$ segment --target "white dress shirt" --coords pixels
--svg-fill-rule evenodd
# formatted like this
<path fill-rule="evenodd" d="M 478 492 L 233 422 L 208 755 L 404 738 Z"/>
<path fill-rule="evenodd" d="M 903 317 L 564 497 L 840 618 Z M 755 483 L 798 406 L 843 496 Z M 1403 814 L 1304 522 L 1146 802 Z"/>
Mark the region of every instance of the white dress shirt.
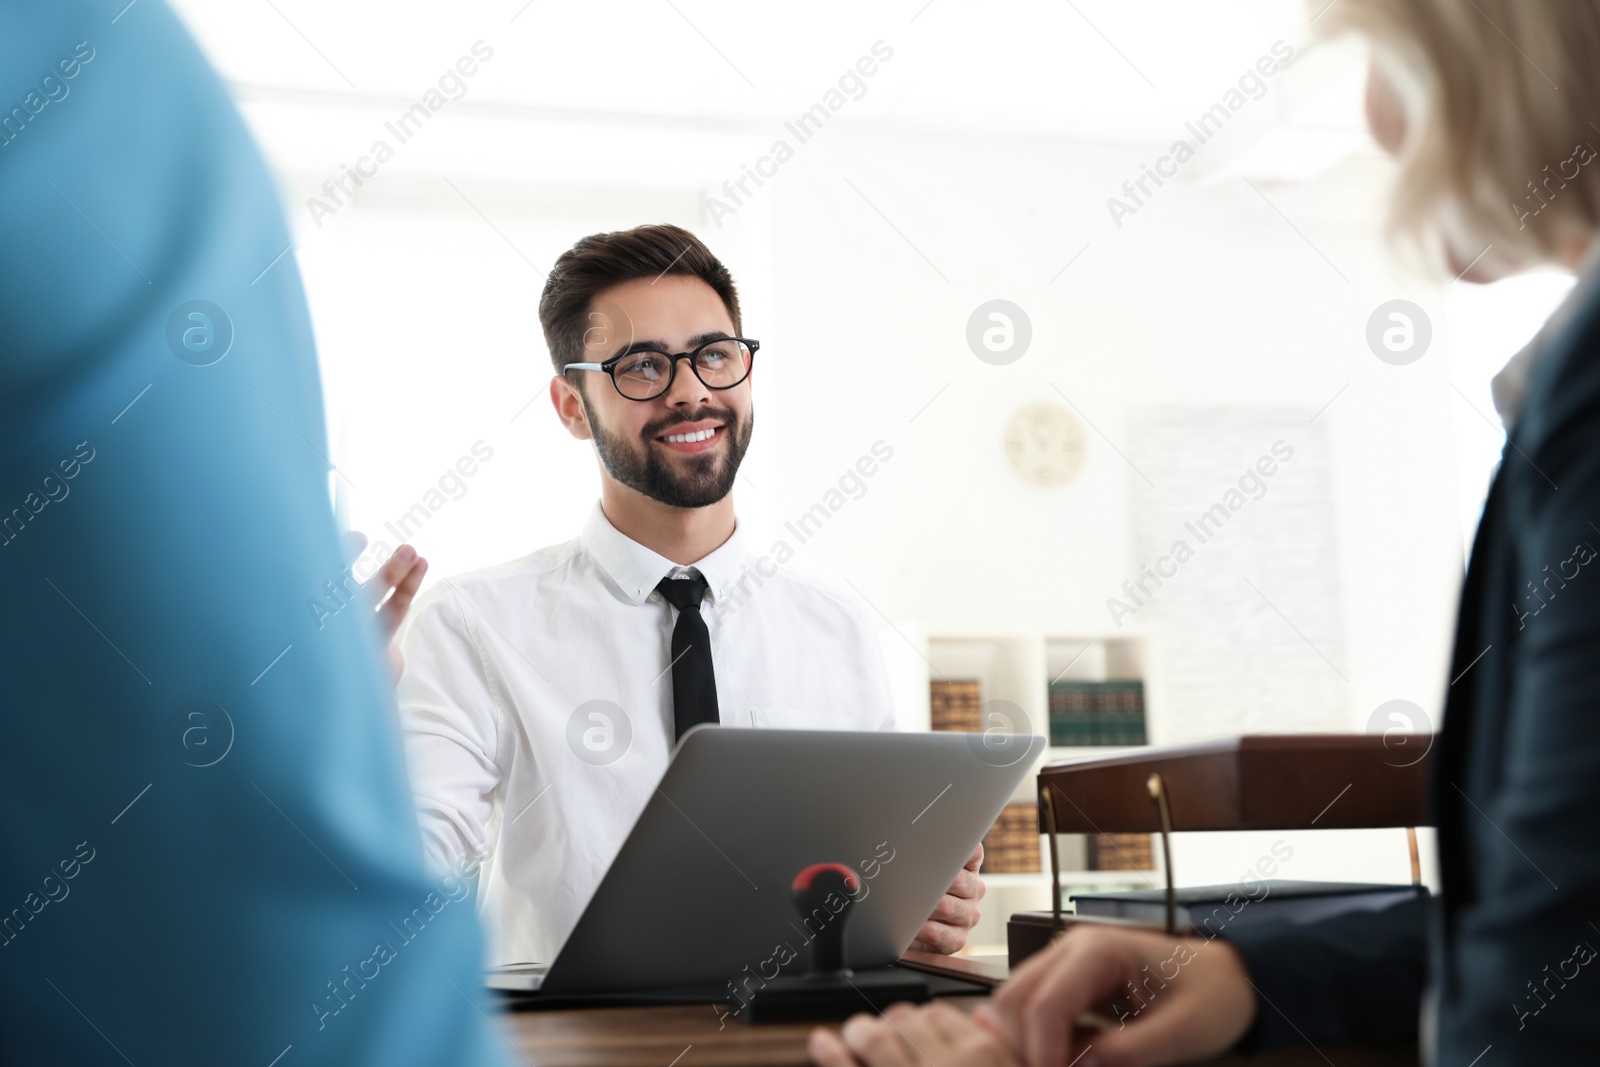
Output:
<path fill-rule="evenodd" d="M 467 867 L 484 856 L 478 899 L 490 931 L 489 963 L 549 962 L 568 936 L 665 770 L 674 738 L 669 642 L 677 611 L 654 590 L 660 579 L 697 570 L 710 584 L 702 613 L 709 630 L 721 721 L 726 726 L 877 730 L 894 728 L 892 700 L 877 635 L 856 606 L 827 588 L 753 559 L 738 533 L 690 568 L 680 567 L 615 530 L 597 505 L 578 538 L 505 564 L 446 579 L 418 599 L 398 637 L 406 662 L 397 693 L 408 766 L 429 862 L 437 869 Z"/>
<path fill-rule="evenodd" d="M 1490 384 L 1493 401 L 1506 430 L 1510 431 L 1522 403 L 1529 375 L 1535 363 L 1569 325 L 1578 311 L 1590 305 L 1600 287 L 1600 240 L 1595 240 L 1578 268 L 1574 287 L 1533 338 L 1495 375 Z"/>

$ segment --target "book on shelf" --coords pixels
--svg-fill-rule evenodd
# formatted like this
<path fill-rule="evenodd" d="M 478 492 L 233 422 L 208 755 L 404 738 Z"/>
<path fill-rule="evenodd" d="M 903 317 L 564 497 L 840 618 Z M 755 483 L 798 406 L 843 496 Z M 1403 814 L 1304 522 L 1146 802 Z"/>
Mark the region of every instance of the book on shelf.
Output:
<path fill-rule="evenodd" d="M 1059 681 L 1050 683 L 1048 694 L 1050 745 L 1061 747 L 1142 745 L 1147 743 L 1143 681 L 1136 679 L 1105 681 Z"/>
<path fill-rule="evenodd" d="M 1086 868 L 1092 871 L 1148 871 L 1154 869 L 1152 835 L 1140 833 L 1108 833 L 1087 835 Z"/>
<path fill-rule="evenodd" d="M 931 728 L 936 731 L 981 732 L 981 692 L 979 680 L 974 679 L 935 680 L 930 683 Z"/>
<path fill-rule="evenodd" d="M 985 874 L 1035 873 L 1041 872 L 1040 839 L 1037 808 L 1031 801 L 1008 804 L 983 840 L 984 856 L 981 872 Z"/>
<path fill-rule="evenodd" d="M 1214 934 L 1229 926 L 1237 928 L 1273 919 L 1303 924 L 1354 911 L 1378 911 L 1428 894 L 1426 888 L 1407 884 L 1378 884 L 1298 881 L 1269 879 L 1251 883 L 1177 888 L 1177 924 Z M 1155 924 L 1165 923 L 1166 890 L 1162 889 L 1075 894 L 1072 898 L 1079 916 L 1126 919 Z"/>

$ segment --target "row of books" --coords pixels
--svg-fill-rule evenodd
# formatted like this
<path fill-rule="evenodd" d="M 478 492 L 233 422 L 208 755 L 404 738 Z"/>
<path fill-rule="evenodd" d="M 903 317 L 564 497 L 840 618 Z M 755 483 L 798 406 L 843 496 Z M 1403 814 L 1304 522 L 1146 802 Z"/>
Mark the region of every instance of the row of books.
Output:
<path fill-rule="evenodd" d="M 1117 680 L 1109 681 L 1065 681 L 1050 683 L 1048 695 L 1049 729 L 1050 744 L 1057 746 L 1090 746 L 1139 745 L 1147 743 L 1144 690 L 1141 680 Z M 978 680 L 959 679 L 930 682 L 931 727 L 937 731 L 978 732 L 985 728 L 981 718 L 982 695 Z"/>
<path fill-rule="evenodd" d="M 1106 746 L 1147 744 L 1147 737 L 1143 683 L 1139 680 L 1114 680 L 1110 681 L 1058 681 L 1050 684 L 1048 698 L 1050 743 L 1055 746 Z"/>
<path fill-rule="evenodd" d="M 983 840 L 984 858 L 981 870 L 984 874 L 1037 873 L 1041 871 L 1041 840 L 1036 806 L 1028 801 L 1008 804 Z"/>
<path fill-rule="evenodd" d="M 982 732 L 980 683 L 976 680 L 956 680 L 933 680 L 930 685 L 931 726 L 934 731 Z"/>
<path fill-rule="evenodd" d="M 1139 833 L 1110 833 L 1088 835 L 1086 865 L 1089 871 L 1147 871 L 1155 869 L 1152 835 Z"/>
<path fill-rule="evenodd" d="M 1027 802 L 1016 802 L 1007 806 L 983 840 L 985 856 L 981 872 L 987 874 L 1037 873 L 1041 871 L 1041 840 L 1036 806 Z M 1088 834 L 1085 869 L 1092 871 L 1148 871 L 1154 869 L 1153 838 L 1148 834 L 1136 833 Z"/>

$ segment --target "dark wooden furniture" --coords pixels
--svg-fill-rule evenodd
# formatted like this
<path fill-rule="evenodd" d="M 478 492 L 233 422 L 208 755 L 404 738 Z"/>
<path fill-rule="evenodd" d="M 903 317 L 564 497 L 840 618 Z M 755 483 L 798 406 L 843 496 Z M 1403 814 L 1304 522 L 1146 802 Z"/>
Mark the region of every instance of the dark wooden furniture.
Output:
<path fill-rule="evenodd" d="M 1431 734 L 1272 735 L 1250 736 L 1053 763 L 1039 772 L 1040 832 L 1083 833 L 1389 828 L 1428 825 L 1427 783 L 1434 738 Z M 1062 930 L 1081 923 L 1162 929 L 1138 922 L 1046 912 L 1014 913 L 1008 923 L 1008 956 L 1013 967 L 1044 947 Z M 1377 1058 L 1349 1062 L 1417 1062 L 1416 1048 L 1407 1046 L 1366 1053 Z M 1410 836 L 1413 881 L 1421 883 L 1414 831 Z M 1168 866 L 1169 917 L 1174 874 Z M 1193 929 L 1174 927 L 1174 934 L 1194 934 Z M 1165 827 L 1162 806 L 1154 800 L 1158 794 L 1165 798 Z M 1267 1057 L 1253 1062 L 1279 1062 Z"/>
<path fill-rule="evenodd" d="M 1428 823 L 1426 789 L 1433 734 L 1389 734 L 1287 735 L 1249 736 L 1052 763 L 1039 772 L 1039 830 L 1050 838 L 1053 892 L 1060 894 L 1053 833 L 1160 833 L 1164 853 L 1169 832 L 1281 829 L 1409 828 L 1413 881 L 1420 884 L 1420 866 L 1414 828 Z M 1027 912 L 1011 915 L 1007 930 L 1009 961 L 1014 967 L 1045 946 L 1067 925 L 1108 920 L 1067 916 L 1058 909 L 1052 912 Z M 1169 922 L 1175 876 L 1167 863 Z M 1172 926 L 1173 934 L 1194 933 Z"/>
<path fill-rule="evenodd" d="M 1150 774 L 1159 773 L 1165 782 L 1174 831 L 1388 828 L 1427 825 L 1426 782 L 1433 736 L 1424 734 L 1262 735 L 1146 750 L 1114 756 L 1051 763 L 1040 771 L 1039 784 L 1053 790 L 1058 833 L 1158 832 L 1161 828 L 1146 786 Z M 1041 815 L 1041 833 L 1048 832 Z"/>

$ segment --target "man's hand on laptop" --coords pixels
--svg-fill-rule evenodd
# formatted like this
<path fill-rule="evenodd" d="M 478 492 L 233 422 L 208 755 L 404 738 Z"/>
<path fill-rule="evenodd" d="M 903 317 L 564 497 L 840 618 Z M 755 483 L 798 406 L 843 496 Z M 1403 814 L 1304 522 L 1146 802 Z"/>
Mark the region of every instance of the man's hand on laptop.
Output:
<path fill-rule="evenodd" d="M 911 949 L 949 955 L 965 947 L 969 929 L 978 922 L 980 915 L 978 904 L 985 892 L 985 885 L 979 873 L 984 854 L 981 842 L 939 902 L 911 945 Z"/>

